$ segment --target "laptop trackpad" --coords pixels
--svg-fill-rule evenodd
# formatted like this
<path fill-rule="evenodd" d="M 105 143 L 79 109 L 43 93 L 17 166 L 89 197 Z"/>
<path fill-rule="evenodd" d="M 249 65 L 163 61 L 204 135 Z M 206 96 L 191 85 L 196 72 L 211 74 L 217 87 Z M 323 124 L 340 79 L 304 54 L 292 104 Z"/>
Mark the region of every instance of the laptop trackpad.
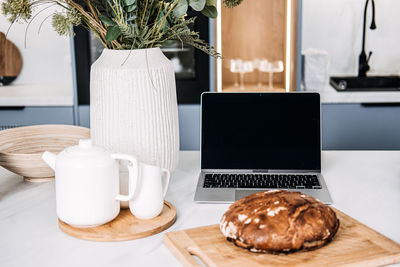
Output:
<path fill-rule="evenodd" d="M 264 192 L 268 190 L 242 190 L 238 189 L 240 190 L 235 190 L 235 201 L 242 198 L 254 193 L 260 192 Z"/>

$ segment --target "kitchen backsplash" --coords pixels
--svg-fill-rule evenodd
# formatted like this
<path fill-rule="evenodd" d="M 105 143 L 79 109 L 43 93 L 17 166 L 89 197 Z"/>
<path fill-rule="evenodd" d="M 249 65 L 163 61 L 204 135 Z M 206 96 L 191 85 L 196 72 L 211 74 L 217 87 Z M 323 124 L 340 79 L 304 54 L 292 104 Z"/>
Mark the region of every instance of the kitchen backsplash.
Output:
<path fill-rule="evenodd" d="M 311 48 L 325 50 L 329 53 L 330 61 L 330 74 L 335 75 L 353 75 L 357 74 L 358 68 L 358 57 L 361 51 L 361 44 L 363 20 L 363 16 L 365 0 L 303 0 L 302 27 L 302 51 Z M 376 13 L 376 22 L 377 28 L 373 31 L 369 30 L 369 26 L 371 19 L 371 6 L 368 7 L 367 16 L 366 52 L 373 51 L 370 62 L 371 69 L 369 74 L 387 75 L 400 73 L 400 51 L 399 47 L 400 35 L 400 16 L 397 14 L 400 9 L 400 0 L 386 0 L 384 1 L 375 1 Z"/>
<path fill-rule="evenodd" d="M 25 32 L 28 24 L 15 23 L 10 29 L 7 38 L 15 44 L 19 49 L 22 55 L 23 64 L 21 72 L 17 79 L 12 84 L 17 85 L 47 84 L 68 86 L 72 89 L 71 43 L 68 37 L 61 37 L 53 30 L 51 17 L 47 17 L 54 11 L 55 7 L 47 8 L 35 17 L 27 30 L 26 39 L 26 48 L 25 45 Z M 0 14 L 0 31 L 5 33 L 8 30 L 10 23 L 3 14 Z M 0 4 L 4 1 L 0 0 Z"/>

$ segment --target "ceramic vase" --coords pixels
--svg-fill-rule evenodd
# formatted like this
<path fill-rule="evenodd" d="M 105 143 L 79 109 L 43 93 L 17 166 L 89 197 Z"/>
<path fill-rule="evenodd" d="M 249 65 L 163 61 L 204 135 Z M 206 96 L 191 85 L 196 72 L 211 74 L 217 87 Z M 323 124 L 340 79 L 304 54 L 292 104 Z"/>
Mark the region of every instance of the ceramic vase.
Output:
<path fill-rule="evenodd" d="M 177 102 L 174 70 L 172 62 L 167 59 L 159 48 L 152 48 L 148 49 L 128 50 L 114 50 L 104 49 L 100 57 L 93 64 L 91 68 L 90 91 L 90 115 L 91 137 L 94 143 L 110 150 L 135 155 L 140 162 L 165 168 L 172 172 L 177 167 L 179 147 L 179 132 Z"/>

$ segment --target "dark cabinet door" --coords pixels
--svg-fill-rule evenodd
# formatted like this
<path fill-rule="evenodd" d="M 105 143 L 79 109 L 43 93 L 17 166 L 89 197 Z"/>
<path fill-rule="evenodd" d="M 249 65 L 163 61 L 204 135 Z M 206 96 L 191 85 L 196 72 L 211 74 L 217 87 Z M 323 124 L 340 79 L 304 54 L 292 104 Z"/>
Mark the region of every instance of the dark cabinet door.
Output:
<path fill-rule="evenodd" d="M 210 90 L 209 86 L 210 82 L 210 56 L 207 54 L 191 46 L 187 46 L 177 41 L 161 48 L 164 54 L 174 63 L 178 103 L 181 104 L 199 104 L 201 93 Z M 74 50 L 76 66 L 75 70 L 78 90 L 78 105 L 90 105 L 90 66 L 100 55 L 103 49 L 102 45 L 93 34 L 89 33 L 86 29 L 80 27 L 74 27 L 75 36 L 74 39 Z M 192 30 L 199 33 L 199 38 L 209 43 L 210 38 L 209 23 L 209 19 L 202 15 L 198 15 L 193 26 Z M 188 16 L 194 16 L 194 13 L 189 11 Z"/>

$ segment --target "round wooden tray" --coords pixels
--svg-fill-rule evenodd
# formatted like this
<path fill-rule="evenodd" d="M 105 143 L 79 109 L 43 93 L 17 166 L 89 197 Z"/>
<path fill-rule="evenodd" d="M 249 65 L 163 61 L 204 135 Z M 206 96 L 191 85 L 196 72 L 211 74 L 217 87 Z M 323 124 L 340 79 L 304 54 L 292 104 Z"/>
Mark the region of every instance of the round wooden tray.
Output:
<path fill-rule="evenodd" d="M 104 241 L 108 242 L 117 241 L 123 241 L 137 239 L 153 235 L 158 233 L 170 227 L 176 221 L 176 208 L 170 203 L 164 200 L 164 207 L 162 213 L 155 218 L 148 220 L 141 220 L 132 215 L 129 209 L 125 209 L 121 210 L 119 215 L 112 221 L 106 224 L 100 226 L 88 228 L 77 228 L 69 225 L 59 219 L 58 221 L 59 227 L 62 231 L 74 237 L 87 240 L 96 241 Z"/>
<path fill-rule="evenodd" d="M 25 182 L 40 183 L 54 181 L 55 181 L 55 177 L 39 178 L 23 177 Z"/>

